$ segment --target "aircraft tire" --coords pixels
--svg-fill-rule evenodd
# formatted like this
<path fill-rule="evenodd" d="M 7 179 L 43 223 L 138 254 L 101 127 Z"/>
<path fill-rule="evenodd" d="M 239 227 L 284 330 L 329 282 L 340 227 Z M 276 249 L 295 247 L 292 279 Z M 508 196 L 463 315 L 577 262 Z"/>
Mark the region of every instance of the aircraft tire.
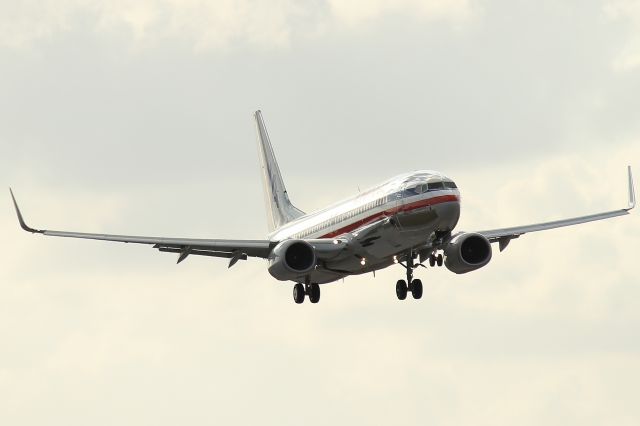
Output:
<path fill-rule="evenodd" d="M 300 304 L 304 302 L 305 294 L 304 287 L 301 283 L 297 283 L 293 288 L 293 297 L 296 304 Z"/>
<path fill-rule="evenodd" d="M 398 280 L 396 286 L 396 294 L 398 299 L 401 300 L 405 300 L 407 296 L 408 288 L 406 282 L 403 280 Z"/>
<path fill-rule="evenodd" d="M 434 267 L 436 263 L 436 258 L 433 254 L 429 256 L 429 265 L 432 267 Z"/>
<path fill-rule="evenodd" d="M 320 289 L 319 284 L 315 283 L 310 285 L 309 298 L 310 302 L 315 304 L 319 302 L 320 298 Z"/>
<path fill-rule="evenodd" d="M 416 279 L 412 281 L 412 290 L 411 288 L 412 295 L 414 299 L 419 299 L 422 297 L 423 293 L 423 287 L 422 283 L 420 279 Z"/>
<path fill-rule="evenodd" d="M 438 254 L 437 259 L 436 258 L 438 267 L 441 267 L 443 264 L 443 258 L 442 254 Z"/>

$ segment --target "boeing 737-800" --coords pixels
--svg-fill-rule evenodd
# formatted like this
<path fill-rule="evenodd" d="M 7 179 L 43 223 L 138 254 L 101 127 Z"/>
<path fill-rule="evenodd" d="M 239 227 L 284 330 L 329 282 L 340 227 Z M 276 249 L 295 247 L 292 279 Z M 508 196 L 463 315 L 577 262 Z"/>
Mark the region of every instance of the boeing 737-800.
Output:
<path fill-rule="evenodd" d="M 293 298 L 296 303 L 302 303 L 307 295 L 312 304 L 320 300 L 320 284 L 330 283 L 351 275 L 368 273 L 399 263 L 406 271 L 406 279 L 396 281 L 397 299 L 405 300 L 409 291 L 414 299 L 421 299 L 423 292 L 421 279 L 414 279 L 414 270 L 420 266 L 445 266 L 456 274 L 468 273 L 487 265 L 492 257 L 492 243 L 496 243 L 502 252 L 511 241 L 526 233 L 540 231 L 626 215 L 635 207 L 635 193 L 630 165 L 628 169 L 628 206 L 622 209 L 585 216 L 530 225 L 474 232 L 454 232 L 460 215 L 460 192 L 454 181 L 440 173 L 432 171 L 420 171 L 400 175 L 346 200 L 307 215 L 290 202 L 261 113 L 257 110 L 255 114 L 260 158 L 270 231 L 266 239 L 253 240 L 192 239 L 98 234 L 33 229 L 26 224 L 12 192 L 12 198 L 21 227 L 26 231 L 51 236 L 147 244 L 160 251 L 178 254 L 178 264 L 191 255 L 228 258 L 230 267 L 251 256 L 269 260 L 268 271 L 276 280 L 293 282 Z"/>

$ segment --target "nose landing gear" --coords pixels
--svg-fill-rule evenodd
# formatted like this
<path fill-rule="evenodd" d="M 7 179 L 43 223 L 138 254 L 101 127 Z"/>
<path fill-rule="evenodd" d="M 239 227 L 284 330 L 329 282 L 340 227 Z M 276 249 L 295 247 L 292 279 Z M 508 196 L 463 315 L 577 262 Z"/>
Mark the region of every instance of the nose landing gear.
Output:
<path fill-rule="evenodd" d="M 404 280 L 398 280 L 396 286 L 396 294 L 399 300 L 405 300 L 407 296 L 408 291 L 408 287 L 406 281 Z"/>
<path fill-rule="evenodd" d="M 411 293 L 414 299 L 420 299 L 423 294 L 423 286 L 420 279 L 413 279 L 413 270 L 419 266 L 426 267 L 421 263 L 415 263 L 415 259 L 413 251 L 409 251 L 406 257 L 406 263 L 400 262 L 400 263 L 406 270 L 406 280 L 399 280 L 396 284 L 396 294 L 399 300 L 405 300 L 409 291 Z M 433 267 L 436 266 L 442 266 L 444 262 L 443 255 L 440 253 L 437 255 L 433 253 L 428 256 L 429 265 Z"/>
<path fill-rule="evenodd" d="M 420 299 L 423 294 L 423 286 L 420 279 L 413 279 L 413 271 L 418 265 L 414 265 L 414 259 L 413 252 L 409 252 L 406 262 L 406 265 L 402 264 L 406 269 L 406 280 L 398 280 L 396 286 L 396 294 L 399 300 L 405 300 L 409 291 L 411 293 L 414 299 Z"/>

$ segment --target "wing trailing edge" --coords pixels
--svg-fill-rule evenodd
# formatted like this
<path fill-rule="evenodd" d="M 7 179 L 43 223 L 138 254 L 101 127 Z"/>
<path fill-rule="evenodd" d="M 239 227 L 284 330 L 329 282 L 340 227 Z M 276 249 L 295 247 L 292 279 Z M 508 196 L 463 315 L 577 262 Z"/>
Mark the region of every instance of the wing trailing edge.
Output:
<path fill-rule="evenodd" d="M 517 238 L 526 233 L 535 232 L 569 226 L 596 221 L 627 215 L 636 206 L 636 198 L 631 166 L 628 166 L 628 204 L 626 208 L 583 216 L 535 224 L 483 231 L 478 232 L 486 237 L 491 242 L 499 242 L 500 251 L 505 250 L 511 239 Z"/>
<path fill-rule="evenodd" d="M 89 233 L 35 229 L 27 225 L 13 193 L 10 189 L 12 199 L 21 228 L 27 232 L 41 234 L 47 236 L 85 239 L 150 245 L 162 252 L 179 253 L 178 263 L 182 262 L 188 255 L 199 255 L 232 259 L 233 264 L 239 260 L 244 260 L 248 257 L 254 257 L 267 258 L 277 242 L 266 240 L 247 240 L 213 239 L 173 238 Z"/>

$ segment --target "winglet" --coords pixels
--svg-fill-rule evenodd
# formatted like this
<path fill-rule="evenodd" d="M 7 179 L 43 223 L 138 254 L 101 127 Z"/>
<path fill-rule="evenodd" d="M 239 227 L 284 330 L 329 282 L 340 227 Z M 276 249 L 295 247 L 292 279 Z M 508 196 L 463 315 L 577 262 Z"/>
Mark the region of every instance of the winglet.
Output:
<path fill-rule="evenodd" d="M 11 188 L 9 188 L 10 192 L 16 212 L 21 228 L 25 230 L 26 231 L 33 233 L 43 233 L 44 231 L 34 229 L 28 226 L 25 222 L 22 215 L 15 198 Z"/>
<path fill-rule="evenodd" d="M 628 166 L 628 180 L 629 200 L 629 204 L 627 209 L 626 210 L 628 211 L 634 208 L 636 204 L 635 190 L 634 185 L 632 174 L 631 166 Z"/>

